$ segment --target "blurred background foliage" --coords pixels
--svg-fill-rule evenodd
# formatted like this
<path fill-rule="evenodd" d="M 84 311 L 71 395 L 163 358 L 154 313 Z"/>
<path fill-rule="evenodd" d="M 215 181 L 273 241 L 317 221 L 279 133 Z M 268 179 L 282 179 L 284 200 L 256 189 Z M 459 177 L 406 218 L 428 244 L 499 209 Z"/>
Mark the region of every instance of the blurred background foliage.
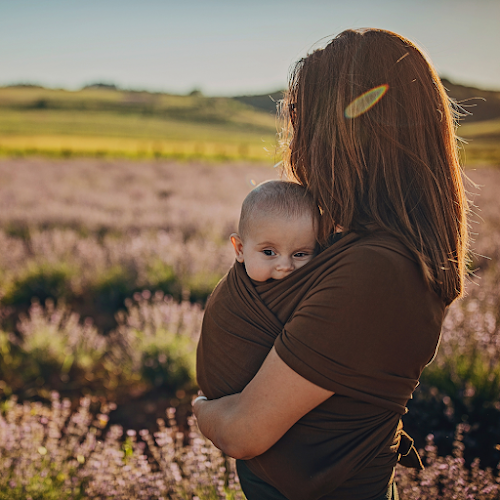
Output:
<path fill-rule="evenodd" d="M 74 406 L 82 396 L 115 402 L 118 408 L 111 414 L 111 423 L 119 423 L 128 428 L 153 428 L 169 406 L 178 406 L 181 423 L 189 408 L 191 396 L 195 391 L 195 349 L 201 326 L 202 310 L 208 296 L 232 263 L 233 253 L 228 237 L 235 230 L 241 201 L 257 182 L 278 176 L 275 168 L 260 164 L 237 164 L 177 163 L 158 159 L 141 162 L 101 158 L 52 159 L 35 158 L 5 158 L 0 161 L 0 357 L 0 400 L 14 396 L 22 400 L 49 401 L 54 390 L 71 400 Z"/>

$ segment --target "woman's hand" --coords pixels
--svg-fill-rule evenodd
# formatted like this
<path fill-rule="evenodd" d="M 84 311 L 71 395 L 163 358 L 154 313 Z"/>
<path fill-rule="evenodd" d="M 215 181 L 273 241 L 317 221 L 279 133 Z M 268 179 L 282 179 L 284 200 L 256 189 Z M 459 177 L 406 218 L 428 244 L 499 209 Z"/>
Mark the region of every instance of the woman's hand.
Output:
<path fill-rule="evenodd" d="M 193 403 L 193 409 L 201 432 L 226 454 L 237 459 L 250 459 L 265 452 L 282 437 L 291 426 L 307 413 L 333 395 L 334 393 L 316 385 L 301 376 L 284 363 L 273 348 L 270 352 L 259 371 L 242 392 L 210 401 L 198 398 Z"/>

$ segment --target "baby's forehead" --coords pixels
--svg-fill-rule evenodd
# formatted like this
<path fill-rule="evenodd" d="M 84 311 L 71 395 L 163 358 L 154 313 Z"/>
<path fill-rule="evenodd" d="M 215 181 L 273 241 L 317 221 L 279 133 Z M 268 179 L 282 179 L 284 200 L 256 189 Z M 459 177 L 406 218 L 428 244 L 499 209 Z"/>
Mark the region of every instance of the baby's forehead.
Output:
<path fill-rule="evenodd" d="M 315 229 L 315 219 L 312 213 L 305 212 L 301 214 L 271 213 L 261 210 L 256 210 L 248 220 L 245 230 L 245 236 L 250 237 L 258 232 L 260 236 L 266 235 L 271 239 L 276 237 L 276 225 L 285 225 L 293 231 L 294 227 L 303 229 L 306 224 L 310 224 L 311 228 Z"/>

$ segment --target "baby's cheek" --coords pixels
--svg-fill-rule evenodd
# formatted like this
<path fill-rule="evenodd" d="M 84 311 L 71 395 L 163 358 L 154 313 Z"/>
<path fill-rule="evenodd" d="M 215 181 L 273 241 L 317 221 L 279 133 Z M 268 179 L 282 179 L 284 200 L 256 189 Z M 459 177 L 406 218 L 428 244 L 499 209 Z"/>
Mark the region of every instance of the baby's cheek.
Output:
<path fill-rule="evenodd" d="M 312 256 L 311 258 L 302 260 L 297 266 L 296 264 L 296 269 L 302 267 L 308 263 L 312 260 Z"/>
<path fill-rule="evenodd" d="M 246 262 L 246 269 L 248 276 L 252 279 L 256 281 L 267 281 L 271 277 L 269 269 L 265 266 L 259 265 L 256 263 L 250 262 Z"/>

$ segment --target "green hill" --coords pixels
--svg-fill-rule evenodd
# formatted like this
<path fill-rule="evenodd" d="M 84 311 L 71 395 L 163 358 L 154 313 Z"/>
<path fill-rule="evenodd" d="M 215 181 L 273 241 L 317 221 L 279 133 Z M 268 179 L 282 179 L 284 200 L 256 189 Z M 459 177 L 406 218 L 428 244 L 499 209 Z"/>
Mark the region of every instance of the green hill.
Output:
<path fill-rule="evenodd" d="M 160 156 L 215 158 L 242 158 L 272 161 L 275 148 L 275 121 L 273 116 L 231 98 L 210 98 L 197 94 L 185 96 L 104 88 L 87 88 L 76 92 L 29 86 L 0 87 L 0 150 L 7 154 L 22 154 L 39 153 L 59 155 L 69 155 Z"/>
<path fill-rule="evenodd" d="M 444 78 L 442 81 L 448 92 L 449 96 L 459 103 L 467 113 L 471 114 L 464 118 L 464 123 L 468 123 L 480 121 L 500 119 L 500 91 L 492 91 L 475 88 L 453 83 Z"/>
<path fill-rule="evenodd" d="M 281 90 L 267 94 L 238 96 L 234 97 L 235 100 L 256 108 L 256 109 L 264 111 L 273 115 L 276 113 L 276 109 L 277 101 L 283 98 L 284 90 Z"/>

